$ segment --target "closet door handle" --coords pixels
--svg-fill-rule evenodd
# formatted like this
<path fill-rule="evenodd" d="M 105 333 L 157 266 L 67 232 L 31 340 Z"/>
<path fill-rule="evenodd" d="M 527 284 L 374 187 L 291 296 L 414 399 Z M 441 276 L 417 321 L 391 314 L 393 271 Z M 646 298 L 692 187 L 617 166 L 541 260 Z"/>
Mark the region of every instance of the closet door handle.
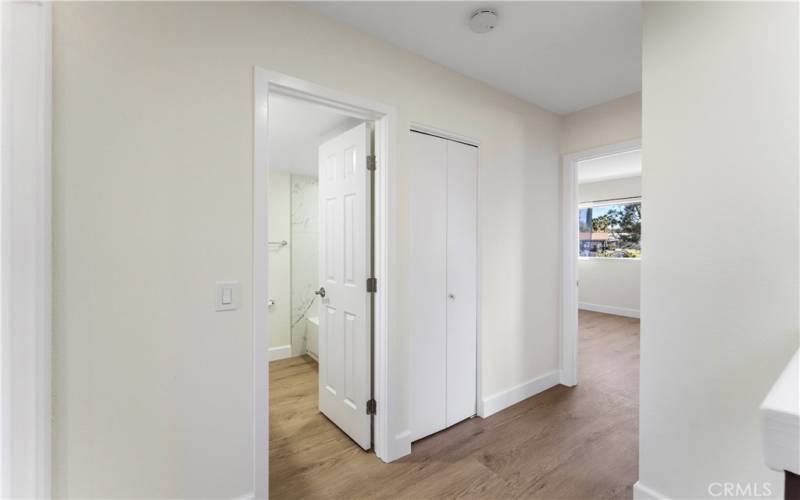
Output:
<path fill-rule="evenodd" d="M 449 293 L 451 294 L 448 294 L 448 298 L 451 300 L 455 300 L 455 295 L 453 293 Z"/>

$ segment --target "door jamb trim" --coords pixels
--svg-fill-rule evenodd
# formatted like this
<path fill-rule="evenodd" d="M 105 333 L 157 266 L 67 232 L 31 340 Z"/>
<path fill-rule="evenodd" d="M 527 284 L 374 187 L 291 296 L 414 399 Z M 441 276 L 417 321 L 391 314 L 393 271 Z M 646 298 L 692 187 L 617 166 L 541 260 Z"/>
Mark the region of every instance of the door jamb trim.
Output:
<path fill-rule="evenodd" d="M 293 97 L 335 110 L 346 115 L 375 122 L 375 154 L 378 167 L 375 173 L 375 275 L 379 284 L 375 297 L 375 343 L 375 381 L 374 386 L 376 404 L 374 452 L 381 460 L 388 462 L 410 453 L 410 440 L 397 438 L 410 435 L 404 430 L 396 434 L 395 440 L 390 438 L 391 401 L 408 399 L 395 394 L 405 384 L 395 384 L 389 377 L 390 362 L 388 346 L 388 331 L 390 308 L 391 279 L 389 262 L 391 258 L 390 235 L 394 233 L 395 212 L 392 182 L 395 155 L 397 114 L 395 108 L 378 102 L 340 92 L 303 80 L 255 66 L 254 71 L 254 127 L 252 260 L 252 344 L 253 378 L 252 385 L 253 485 L 254 499 L 268 498 L 269 449 L 268 440 L 268 393 L 269 389 L 267 364 L 268 330 L 266 311 L 268 292 L 267 278 L 268 256 L 267 248 L 268 192 L 268 154 L 269 150 L 268 101 L 270 93 Z"/>

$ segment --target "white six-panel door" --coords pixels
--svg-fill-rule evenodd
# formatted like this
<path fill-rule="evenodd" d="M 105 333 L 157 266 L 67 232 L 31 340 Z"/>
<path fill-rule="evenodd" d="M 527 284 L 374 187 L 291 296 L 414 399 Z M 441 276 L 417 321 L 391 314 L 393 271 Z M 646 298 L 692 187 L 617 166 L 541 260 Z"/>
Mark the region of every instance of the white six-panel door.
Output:
<path fill-rule="evenodd" d="M 412 132 L 410 139 L 409 171 L 410 187 L 410 244 L 409 301 L 411 338 L 412 440 L 424 437 L 476 414 L 477 375 L 477 148 L 438 137 Z"/>
<path fill-rule="evenodd" d="M 319 146 L 319 203 L 320 285 L 326 290 L 319 309 L 319 409 L 365 450 L 371 447 L 370 419 L 365 405 L 370 397 L 370 367 L 369 296 L 366 290 L 366 281 L 368 277 L 369 208 L 370 198 L 366 161 L 370 144 L 367 125 L 362 124 Z"/>

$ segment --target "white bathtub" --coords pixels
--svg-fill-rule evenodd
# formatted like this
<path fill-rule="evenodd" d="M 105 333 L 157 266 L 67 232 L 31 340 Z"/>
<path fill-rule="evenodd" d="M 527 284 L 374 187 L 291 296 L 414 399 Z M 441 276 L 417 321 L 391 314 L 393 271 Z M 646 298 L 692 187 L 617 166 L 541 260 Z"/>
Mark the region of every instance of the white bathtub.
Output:
<path fill-rule="evenodd" d="M 319 318 L 316 316 L 306 318 L 306 350 L 309 355 L 316 360 L 318 360 L 318 343 L 319 339 L 318 335 L 319 329 Z"/>

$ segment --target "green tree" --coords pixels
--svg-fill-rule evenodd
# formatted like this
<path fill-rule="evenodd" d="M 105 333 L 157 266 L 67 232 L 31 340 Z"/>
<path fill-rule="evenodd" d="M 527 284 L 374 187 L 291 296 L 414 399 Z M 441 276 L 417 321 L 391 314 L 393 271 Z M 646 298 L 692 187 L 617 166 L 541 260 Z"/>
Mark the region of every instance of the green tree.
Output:
<path fill-rule="evenodd" d="M 607 231 L 610 227 L 614 225 L 616 222 L 610 211 L 609 213 L 603 215 L 592 219 L 592 232 L 603 232 Z"/>
<path fill-rule="evenodd" d="M 607 212 L 613 221 L 611 231 L 619 243 L 621 248 L 639 248 L 641 236 L 641 203 L 633 203 L 631 204 L 621 205 L 620 209 L 615 209 Z"/>
<path fill-rule="evenodd" d="M 604 251 L 611 256 L 617 256 L 634 257 L 640 257 L 641 221 L 641 203 L 633 203 L 616 205 L 606 213 L 600 216 L 591 218 L 592 232 L 606 232 L 611 233 L 614 243 L 611 249 Z"/>

